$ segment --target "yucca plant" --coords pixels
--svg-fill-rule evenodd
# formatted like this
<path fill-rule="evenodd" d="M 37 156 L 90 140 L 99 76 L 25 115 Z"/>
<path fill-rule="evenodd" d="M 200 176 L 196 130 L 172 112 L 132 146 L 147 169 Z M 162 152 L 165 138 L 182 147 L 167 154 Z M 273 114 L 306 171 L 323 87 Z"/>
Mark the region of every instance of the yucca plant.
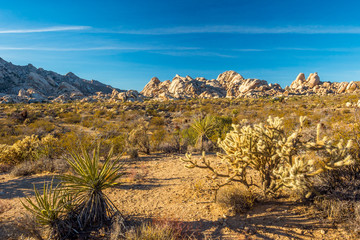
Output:
<path fill-rule="evenodd" d="M 209 140 L 211 136 L 215 132 L 217 125 L 215 117 L 209 115 L 205 116 L 207 117 L 195 119 L 191 126 L 191 127 L 194 131 L 196 134 L 196 145 L 199 146 L 201 151 L 205 150 L 204 149 L 204 141 Z"/>
<path fill-rule="evenodd" d="M 53 189 L 53 180 L 49 183 L 44 182 L 43 195 L 34 187 L 35 200 L 33 202 L 29 197 L 25 198 L 26 204 L 23 202 L 21 202 L 25 208 L 35 216 L 35 218 L 39 224 L 50 227 L 51 230 L 49 235 L 49 239 L 66 239 L 69 235 L 73 229 L 69 223 L 62 217 L 64 212 L 64 206 L 68 204 L 62 190 L 58 185 Z"/>
<path fill-rule="evenodd" d="M 81 149 L 81 155 L 75 152 L 70 153 L 71 158 L 66 159 L 72 168 L 75 174 L 73 175 L 62 175 L 61 178 L 68 194 L 73 196 L 73 202 L 76 207 L 73 209 L 76 216 L 76 221 L 79 225 L 80 229 L 83 230 L 90 228 L 98 228 L 109 222 L 114 213 L 118 213 L 116 208 L 109 198 L 105 195 L 103 191 L 108 188 L 113 187 L 119 184 L 117 181 L 124 173 L 122 169 L 123 165 L 119 158 L 113 161 L 112 160 L 113 150 L 111 149 L 108 154 L 103 163 L 101 163 L 99 154 L 100 150 L 100 144 L 91 154 L 84 148 Z"/>

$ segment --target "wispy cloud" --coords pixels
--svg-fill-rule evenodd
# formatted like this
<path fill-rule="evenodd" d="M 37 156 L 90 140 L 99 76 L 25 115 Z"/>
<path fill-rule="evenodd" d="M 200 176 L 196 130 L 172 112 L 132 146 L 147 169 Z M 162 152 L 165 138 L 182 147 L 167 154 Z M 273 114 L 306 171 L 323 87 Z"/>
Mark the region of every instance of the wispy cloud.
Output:
<path fill-rule="evenodd" d="M 203 51 L 152 51 L 155 53 L 172 56 L 182 57 L 191 56 L 208 57 L 212 57 L 229 58 L 236 58 L 237 56 L 215 52 Z"/>
<path fill-rule="evenodd" d="M 253 49 L 231 49 L 231 51 L 240 52 L 259 52 L 278 51 L 301 51 L 320 52 L 351 52 L 360 51 L 360 49 L 359 47 L 339 48 L 317 48 L 297 47 L 279 47 L 277 48 L 273 48 Z"/>
<path fill-rule="evenodd" d="M 302 51 L 319 52 L 349 52 L 360 51 L 360 48 L 358 47 L 340 48 L 305 48 L 297 47 L 293 47 L 291 48 L 276 48 L 273 50 L 288 51 Z"/>
<path fill-rule="evenodd" d="M 224 52 L 230 53 L 239 52 L 254 52 L 285 51 L 300 51 L 323 52 L 356 52 L 360 51 L 360 47 L 338 48 L 315 48 L 289 47 L 267 48 L 260 48 L 258 49 L 254 48 L 250 48 L 222 49 L 207 49 L 196 47 L 182 47 L 180 46 L 176 47 L 170 46 L 166 47 L 148 46 L 142 47 L 130 46 L 126 47 L 116 46 L 90 47 L 79 48 L 73 47 L 68 48 L 52 47 L 22 47 L 4 46 L 0 46 L 0 51 L 38 51 L 61 52 L 75 52 L 98 51 L 108 51 L 131 52 L 149 52 L 161 54 L 165 55 L 180 56 L 214 56 L 228 58 L 237 57 L 232 54 L 224 54 Z"/>
<path fill-rule="evenodd" d="M 171 46 L 165 47 L 148 46 L 144 47 L 132 47 L 134 46 L 126 47 L 112 46 L 96 47 L 74 48 L 65 48 L 43 47 L 20 47 L 4 46 L 0 46 L 0 51 L 38 51 L 61 52 L 75 52 L 98 51 L 107 51 L 130 52 L 146 52 L 164 55 L 175 56 L 201 56 L 212 57 L 233 58 L 237 56 L 225 54 L 215 51 L 209 51 L 202 48 L 196 47 L 175 47 Z M 246 51 L 246 49 L 243 50 Z"/>
<path fill-rule="evenodd" d="M 31 33 L 36 33 L 55 32 L 66 31 L 70 31 L 87 30 L 92 28 L 88 26 L 54 26 L 52 27 L 43 28 L 39 28 L 19 29 L 0 29 L 0 34 L 12 34 Z"/>
<path fill-rule="evenodd" d="M 123 34 L 146 35 L 165 35 L 188 34 L 217 33 L 223 33 L 246 34 L 360 34 L 360 26 L 323 26 L 319 25 L 297 26 L 262 27 L 246 26 L 223 25 L 218 25 L 214 26 L 187 26 L 167 28 L 140 29 L 130 30 L 117 30 L 119 31 L 98 30 L 96 31 L 103 32 Z"/>
<path fill-rule="evenodd" d="M 122 51 L 166 51 L 170 50 L 177 51 L 185 51 L 198 50 L 202 48 L 192 47 L 123 47 L 113 46 L 97 47 L 75 48 L 65 48 L 43 47 L 18 47 L 4 46 L 0 46 L 0 50 L 4 50 L 25 51 L 57 51 L 61 52 L 78 51 L 105 51 L 109 50 Z"/>
<path fill-rule="evenodd" d="M 268 51 L 271 49 L 259 49 L 249 48 L 245 48 L 243 49 L 232 49 L 232 51 L 243 52 L 261 52 Z"/>

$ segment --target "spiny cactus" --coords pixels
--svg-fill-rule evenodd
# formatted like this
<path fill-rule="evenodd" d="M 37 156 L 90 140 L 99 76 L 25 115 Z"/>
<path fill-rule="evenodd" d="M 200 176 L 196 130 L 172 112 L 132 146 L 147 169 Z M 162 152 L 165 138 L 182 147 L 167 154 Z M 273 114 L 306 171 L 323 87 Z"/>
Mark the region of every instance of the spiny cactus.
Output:
<path fill-rule="evenodd" d="M 33 161 L 39 158 L 40 155 L 49 155 L 52 150 L 56 145 L 57 139 L 50 135 L 46 136 L 40 140 L 37 135 L 30 135 L 32 136 L 27 136 L 23 139 L 16 142 L 12 145 L 8 145 L 0 144 L 0 162 L 4 162 L 6 163 L 15 165 L 22 162 L 27 161 Z"/>
<path fill-rule="evenodd" d="M 317 129 L 316 141 L 312 142 L 302 143 L 304 151 L 296 156 L 293 161 L 285 161 L 274 173 L 278 178 L 279 186 L 283 186 L 304 192 L 308 197 L 311 193 L 312 189 L 311 177 L 328 170 L 332 170 L 347 165 L 353 164 L 354 161 L 350 154 L 350 152 L 353 146 L 353 141 L 349 140 L 346 144 L 341 139 L 336 146 L 334 143 L 326 137 L 320 139 L 320 123 L 317 128 Z M 279 155 L 284 156 L 290 151 L 285 147 L 279 153 Z M 311 154 L 311 152 L 315 152 L 317 154 Z"/>
<path fill-rule="evenodd" d="M 213 179 L 225 178 L 225 180 L 216 182 L 218 188 L 233 182 L 239 182 L 243 184 L 248 188 L 255 187 L 261 189 L 265 195 L 274 192 L 283 187 L 293 188 L 294 190 L 311 191 L 312 187 L 310 177 L 318 174 L 324 171 L 351 164 L 353 161 L 349 152 L 353 142 L 349 141 L 346 145 L 341 141 L 336 145 L 325 137 L 320 141 L 320 128 L 318 128 L 318 132 L 316 140 L 312 142 L 302 142 L 301 137 L 305 117 L 300 117 L 300 125 L 291 135 L 287 135 L 284 130 L 282 119 L 277 117 L 273 118 L 270 116 L 265 124 L 246 125 L 242 127 L 238 125 L 233 125 L 234 130 L 228 133 L 223 141 L 218 141 L 219 146 L 223 149 L 224 153 L 218 153 L 218 155 L 226 167 L 227 171 L 222 171 L 212 165 L 212 163 L 203 156 L 200 161 L 194 159 L 189 155 L 182 159 L 188 168 L 207 168 L 213 175 Z M 248 174 L 250 169 L 254 170 L 259 173 L 261 185 L 252 181 Z M 317 158 L 308 158 L 310 156 L 318 154 Z"/>

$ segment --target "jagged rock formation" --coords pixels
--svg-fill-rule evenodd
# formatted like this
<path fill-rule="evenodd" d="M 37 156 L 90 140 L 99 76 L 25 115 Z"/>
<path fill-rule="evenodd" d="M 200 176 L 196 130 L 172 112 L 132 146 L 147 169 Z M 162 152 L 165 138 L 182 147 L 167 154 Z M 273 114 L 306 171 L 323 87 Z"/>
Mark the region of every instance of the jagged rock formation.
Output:
<path fill-rule="evenodd" d="M 321 82 L 318 73 L 311 73 L 306 79 L 304 73 L 300 73 L 292 83 L 283 90 L 279 84 L 269 84 L 266 80 L 252 79 L 246 79 L 242 76 L 234 71 L 226 71 L 218 76 L 217 79 L 208 80 L 202 77 L 199 77 L 194 79 L 189 76 L 183 77 L 176 75 L 173 79 L 162 82 L 156 77 L 152 78 L 148 84 L 144 88 L 141 92 L 143 96 L 157 100 L 185 99 L 188 98 L 222 98 L 257 97 L 286 95 L 306 95 L 317 94 L 321 95 L 360 92 L 360 85 L 356 82 Z"/>
<path fill-rule="evenodd" d="M 100 101 L 115 102 L 119 101 L 124 102 L 142 101 L 146 98 L 150 98 L 156 100 L 169 100 L 195 98 L 229 98 L 277 96 L 282 95 L 336 94 L 360 92 L 360 83 L 354 82 L 321 82 L 318 73 L 311 73 L 306 79 L 304 73 L 300 73 L 290 86 L 283 89 L 278 83 L 272 84 L 264 80 L 254 79 L 246 79 L 241 75 L 234 71 L 227 71 L 219 75 L 216 79 L 208 80 L 202 77 L 198 77 L 194 79 L 189 76 L 183 77 L 176 75 L 173 79 L 162 82 L 156 77 L 152 78 L 140 93 L 133 90 L 125 91 L 117 89 L 94 80 L 91 81 L 80 78 L 71 72 L 65 75 L 61 75 L 51 71 L 47 71 L 41 68 L 37 68 L 30 64 L 26 66 L 18 66 L 8 62 L 0 58 L 0 103 L 11 103 L 24 102 L 28 103 L 37 102 L 65 102 L 73 100 L 80 100 L 83 102 L 96 102 Z"/>
<path fill-rule="evenodd" d="M 332 82 L 334 83 L 328 82 L 321 82 L 319 77 L 317 73 L 311 73 L 305 81 L 305 73 L 300 73 L 297 77 L 292 83 L 289 88 L 286 88 L 286 93 L 299 94 L 301 95 L 306 94 L 335 94 L 348 93 L 352 93 L 359 90 L 359 87 L 356 82 Z"/>
<path fill-rule="evenodd" d="M 63 102 L 71 100 L 82 99 L 86 97 L 96 100 L 100 96 L 96 93 L 100 92 L 104 94 L 111 94 L 113 90 L 119 91 L 110 86 L 95 80 L 91 80 L 91 81 L 83 79 L 70 72 L 64 76 L 51 71 L 47 71 L 41 68 L 37 68 L 30 64 L 26 66 L 17 66 L 0 58 L 0 102 L 10 103 L 23 102 L 42 102 L 52 100 L 56 102 Z M 135 94 L 137 97 L 133 98 L 137 100 L 139 93 L 124 93 L 126 97 L 120 98 L 114 98 L 118 100 L 132 98 L 127 95 Z"/>
<path fill-rule="evenodd" d="M 219 75 L 217 79 L 208 80 L 202 77 L 199 77 L 194 79 L 189 76 L 183 77 L 176 75 L 171 81 L 169 80 L 162 82 L 156 77 L 152 78 L 140 93 L 147 97 L 160 100 L 194 98 L 221 98 L 246 97 L 244 96 L 254 97 L 274 95 L 283 91 L 279 84 L 268 84 L 266 81 L 257 79 L 245 79 L 239 74 L 234 71 L 228 71 Z"/>

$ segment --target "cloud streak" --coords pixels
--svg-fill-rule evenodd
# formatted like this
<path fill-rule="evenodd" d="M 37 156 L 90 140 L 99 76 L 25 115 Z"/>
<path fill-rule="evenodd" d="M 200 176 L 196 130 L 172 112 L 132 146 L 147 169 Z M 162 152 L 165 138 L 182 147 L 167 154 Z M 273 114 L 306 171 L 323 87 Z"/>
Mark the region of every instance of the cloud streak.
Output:
<path fill-rule="evenodd" d="M 42 47 L 18 47 L 4 46 L 0 46 L 0 50 L 4 50 L 25 51 L 56 51 L 60 52 L 79 51 L 105 51 L 109 50 L 126 51 L 164 51 L 169 50 L 180 51 L 184 51 L 199 50 L 202 48 L 192 47 L 121 47 L 113 46 L 97 47 L 75 48 L 64 48 Z"/>
<path fill-rule="evenodd" d="M 168 35 L 191 34 L 220 33 L 224 34 L 228 33 L 229 34 L 360 34 L 360 26 L 323 26 L 319 25 L 299 26 L 268 27 L 237 26 L 231 25 L 220 25 L 216 26 L 195 26 L 189 27 L 187 26 L 168 28 L 138 29 L 134 30 L 122 30 L 116 31 L 98 30 L 99 32 L 116 33 L 120 34 L 139 35 Z"/>
<path fill-rule="evenodd" d="M 54 26 L 52 27 L 43 28 L 23 29 L 0 29 L 0 34 L 15 34 L 34 33 L 41 33 L 52 32 L 71 31 L 75 31 L 88 30 L 92 28 L 88 26 Z"/>

